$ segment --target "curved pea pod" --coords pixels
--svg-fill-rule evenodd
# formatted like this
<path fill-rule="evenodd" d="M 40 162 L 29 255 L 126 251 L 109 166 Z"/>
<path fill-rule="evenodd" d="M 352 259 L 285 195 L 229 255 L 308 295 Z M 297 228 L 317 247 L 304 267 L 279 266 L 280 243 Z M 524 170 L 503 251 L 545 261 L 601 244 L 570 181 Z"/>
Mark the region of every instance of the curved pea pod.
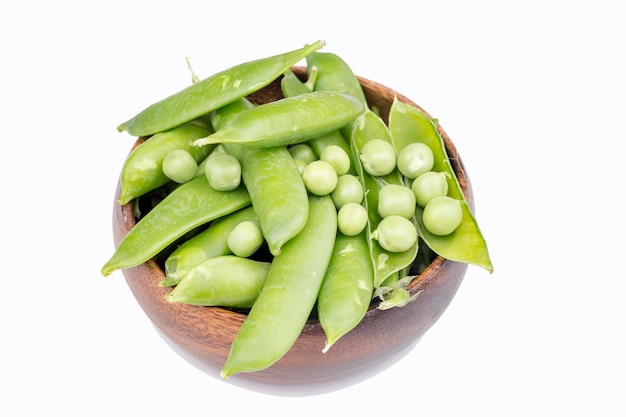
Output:
<path fill-rule="evenodd" d="M 488 247 L 476 220 L 470 209 L 456 176 L 451 166 L 442 137 L 439 133 L 436 123 L 428 117 L 425 113 L 413 106 L 403 103 L 396 99 L 392 104 L 389 116 L 389 126 L 397 152 L 412 142 L 420 142 L 429 146 L 434 153 L 434 160 L 433 171 L 448 173 L 448 195 L 461 202 L 463 216 L 460 226 L 452 233 L 445 236 L 439 236 L 429 233 L 424 226 L 422 219 L 423 209 L 417 205 L 416 214 L 418 232 L 423 241 L 436 253 L 445 258 L 451 260 L 475 265 L 492 272 L 493 266 L 488 251 Z"/>
<path fill-rule="evenodd" d="M 194 121 L 167 131 L 158 133 L 145 140 L 130 153 L 123 166 L 120 178 L 121 191 L 118 203 L 122 205 L 126 204 L 132 200 L 168 183 L 170 179 L 163 173 L 162 166 L 164 158 L 170 151 L 180 149 L 188 151 L 199 164 L 210 152 L 213 147 L 199 148 L 193 145 L 194 140 L 203 137 L 212 132 L 211 126 Z"/>
<path fill-rule="evenodd" d="M 300 234 L 286 244 L 281 254 L 273 259 L 264 287 L 235 338 L 226 362 L 221 371 L 222 378 L 226 378 L 236 373 L 262 370 L 272 365 L 288 352 L 300 334 L 314 307 L 324 275 L 331 257 L 337 230 L 337 216 L 335 207 L 330 196 L 319 197 L 311 196 L 309 200 L 311 214 L 305 227 Z"/>
<path fill-rule="evenodd" d="M 367 311 L 373 296 L 374 273 L 369 251 L 366 232 L 353 236 L 348 236 L 338 233 L 336 239 L 332 255 L 321 286 L 317 302 L 318 318 L 326 336 L 326 345 L 322 351 L 326 353 L 334 343 L 359 324 Z"/>
<path fill-rule="evenodd" d="M 302 48 L 272 56 L 242 63 L 214 74 L 202 80 L 195 82 L 190 86 L 151 105 L 127 121 L 118 126 L 118 131 L 126 131 L 133 136 L 146 136 L 170 129 L 207 114 L 214 110 L 264 87 L 280 76 L 283 72 L 308 55 L 324 46 L 325 42 L 320 40 Z"/>
<path fill-rule="evenodd" d="M 371 254 L 375 269 L 375 287 L 383 286 L 384 280 L 397 272 L 408 268 L 416 258 L 418 250 L 418 244 L 403 252 L 390 252 L 383 249 L 380 245 L 371 235 L 382 219 L 378 212 L 379 190 L 387 184 L 395 184 L 404 185 L 402 177 L 397 169 L 385 176 L 373 176 L 364 171 L 358 155 L 364 144 L 373 139 L 382 139 L 391 143 L 391 134 L 381 118 L 368 109 L 354 123 L 352 134 L 353 159 L 359 177 L 362 181 L 365 191 L 364 204 L 368 212 L 368 233 L 370 244 Z"/>
<path fill-rule="evenodd" d="M 227 152 L 237 158 L 241 165 L 242 179 L 248 191 L 260 225 L 261 230 L 271 253 L 275 255 L 281 254 L 281 249 L 284 244 L 301 232 L 307 221 L 309 214 L 308 194 L 301 175 L 293 158 L 285 146 L 266 148 L 253 148 L 230 143 L 223 145 Z M 213 115 L 215 126 L 219 126 L 237 116 L 238 112 L 252 105 L 247 100 L 242 99 L 216 111 Z"/>
<path fill-rule="evenodd" d="M 316 51 L 306 56 L 307 67 L 310 74 L 315 69 L 317 72 L 315 80 L 314 90 L 319 91 L 333 91 L 350 94 L 362 102 L 364 106 L 367 106 L 366 98 L 358 79 L 346 61 L 339 56 L 333 53 Z"/>
<path fill-rule="evenodd" d="M 245 187 L 241 186 L 234 190 L 226 192 L 217 191 L 210 187 L 205 176 L 198 176 L 187 183 L 180 185 L 151 210 L 140 220 L 136 224 L 121 241 L 113 255 L 102 268 L 101 273 L 105 276 L 109 276 L 115 270 L 139 265 L 154 257 L 177 239 L 196 228 L 225 215 L 250 205 L 250 197 Z"/>
<path fill-rule="evenodd" d="M 233 143 L 251 147 L 264 148 L 288 145 L 307 141 L 331 132 L 349 124 L 363 111 L 363 105 L 351 95 L 326 91 L 322 92 L 312 92 L 284 98 L 245 110 L 232 117 L 223 126 L 207 137 L 198 139 L 193 143 L 197 146 L 220 143 L 224 144 Z"/>
<path fill-rule="evenodd" d="M 259 295 L 267 276 L 271 263 L 244 258 L 233 255 L 225 255 L 210 258 L 197 265 L 186 273 L 175 288 L 165 296 L 168 301 L 173 302 L 205 306 L 217 306 L 237 308 L 250 308 L 254 303 Z"/>
<path fill-rule="evenodd" d="M 210 258 L 232 254 L 228 244 L 228 237 L 231 231 L 240 223 L 244 221 L 249 221 L 258 222 L 257 216 L 252 205 L 215 220 L 210 224 L 208 228 L 197 235 L 184 242 L 169 255 L 164 264 L 166 276 L 165 280 L 161 281 L 159 285 L 164 287 L 177 285 L 184 275 L 188 273 L 192 268 Z"/>
<path fill-rule="evenodd" d="M 309 80 L 303 83 L 295 74 L 292 70 L 286 71 L 281 80 L 281 89 L 285 97 L 291 97 L 310 92 L 315 80 L 317 71 L 314 69 L 309 75 Z M 319 158 L 325 148 L 331 145 L 335 145 L 341 147 L 348 155 L 352 154 L 349 144 L 339 130 L 336 130 L 321 136 L 311 139 L 309 143 Z M 351 165 L 349 172 L 354 174 L 354 167 Z"/>

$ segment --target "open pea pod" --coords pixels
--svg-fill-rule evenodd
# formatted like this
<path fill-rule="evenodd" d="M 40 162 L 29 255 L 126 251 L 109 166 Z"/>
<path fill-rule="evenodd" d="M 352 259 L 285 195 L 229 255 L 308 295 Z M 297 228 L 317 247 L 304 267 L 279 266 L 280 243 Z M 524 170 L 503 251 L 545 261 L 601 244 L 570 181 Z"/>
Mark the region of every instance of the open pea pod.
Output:
<path fill-rule="evenodd" d="M 471 264 L 493 271 L 493 266 L 488 251 L 486 242 L 472 213 L 456 176 L 451 166 L 442 137 L 437 129 L 436 123 L 422 111 L 415 107 L 395 99 L 391 107 L 389 117 L 389 129 L 397 152 L 412 143 L 420 142 L 429 146 L 433 152 L 434 158 L 433 171 L 448 173 L 448 195 L 462 203 L 463 218 L 458 228 L 451 234 L 444 236 L 440 236 L 429 233 L 424 226 L 422 219 L 423 209 L 417 205 L 416 216 L 419 235 L 423 240 L 434 252 L 443 257 L 450 260 Z"/>
<path fill-rule="evenodd" d="M 382 139 L 392 143 L 390 132 L 382 119 L 370 110 L 366 110 L 354 121 L 351 139 L 351 144 L 353 148 L 353 161 L 359 177 L 364 185 L 365 193 L 364 205 L 368 212 L 368 234 L 372 259 L 374 264 L 375 274 L 374 287 L 380 287 L 388 277 L 410 266 L 417 256 L 418 247 L 417 243 L 407 251 L 401 252 L 390 252 L 383 249 L 371 235 L 382 219 L 377 210 L 379 197 L 379 189 L 388 184 L 404 184 L 402 177 L 397 169 L 385 176 L 373 176 L 365 172 L 359 158 L 360 151 L 365 143 L 373 139 Z"/>

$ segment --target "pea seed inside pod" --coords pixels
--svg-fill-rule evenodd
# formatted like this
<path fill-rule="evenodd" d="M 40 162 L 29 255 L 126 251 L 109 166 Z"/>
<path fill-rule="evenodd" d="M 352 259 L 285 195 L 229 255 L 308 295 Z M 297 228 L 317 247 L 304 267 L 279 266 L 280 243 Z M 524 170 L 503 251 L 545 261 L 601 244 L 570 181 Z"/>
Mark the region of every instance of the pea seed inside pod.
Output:
<path fill-rule="evenodd" d="M 434 164 L 434 156 L 430 147 L 422 143 L 416 142 L 408 145 L 401 149 L 397 157 L 397 162 L 398 170 L 406 177 L 410 179 L 415 179 L 420 175 L 431 170 Z"/>
<path fill-rule="evenodd" d="M 371 175 L 376 176 L 383 176 L 392 172 L 396 167 L 396 155 L 395 150 L 390 143 L 382 139 L 371 139 L 362 146 L 359 156 L 364 170 Z"/>
<path fill-rule="evenodd" d="M 304 169 L 302 175 L 305 186 L 309 192 L 315 195 L 322 196 L 330 194 L 337 187 L 338 177 L 336 171 L 328 162 L 319 160 L 309 163 Z"/>

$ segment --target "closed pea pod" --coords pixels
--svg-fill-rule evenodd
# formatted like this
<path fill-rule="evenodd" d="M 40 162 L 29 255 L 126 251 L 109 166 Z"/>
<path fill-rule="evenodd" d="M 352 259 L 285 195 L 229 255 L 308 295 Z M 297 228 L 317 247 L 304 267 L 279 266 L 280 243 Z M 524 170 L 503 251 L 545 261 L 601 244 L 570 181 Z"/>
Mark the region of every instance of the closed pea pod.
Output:
<path fill-rule="evenodd" d="M 133 136 L 145 136 L 170 129 L 197 118 L 266 86 L 278 77 L 286 70 L 312 52 L 324 46 L 325 42 L 320 40 L 314 43 L 292 51 L 243 63 L 217 73 L 200 81 L 195 82 L 188 87 L 148 107 L 129 120 L 119 125 L 118 131 L 126 131 Z"/>
<path fill-rule="evenodd" d="M 221 371 L 222 378 L 227 378 L 235 373 L 255 371 L 267 368 L 280 359 L 292 346 L 300 334 L 315 305 L 322 281 L 331 257 L 337 231 L 336 210 L 330 196 L 318 197 L 312 195 L 309 199 L 310 213 L 306 226 L 299 235 L 284 245 L 282 253 L 273 259 L 263 289 L 247 316 L 234 340 L 227 360 Z"/>
<path fill-rule="evenodd" d="M 244 221 L 253 221 L 258 222 L 256 214 L 252 205 L 217 219 L 211 223 L 207 229 L 183 243 L 169 255 L 164 264 L 165 267 L 166 279 L 160 282 L 160 286 L 171 286 L 176 285 L 189 270 L 198 264 L 210 258 L 218 256 L 227 255 L 232 253 L 228 245 L 228 237 L 231 231 L 239 224 Z"/>
<path fill-rule="evenodd" d="M 415 107 L 402 102 L 396 99 L 392 104 L 389 116 L 389 126 L 396 149 L 400 150 L 412 143 L 419 142 L 428 145 L 434 156 L 433 171 L 445 173 L 448 180 L 448 196 L 459 201 L 461 205 L 462 215 L 462 221 L 453 233 L 443 236 L 439 236 L 429 232 L 423 222 L 423 208 L 416 205 L 416 217 L 419 235 L 428 246 L 436 253 L 447 259 L 472 264 L 493 271 L 493 266 L 490 259 L 486 242 L 470 209 L 448 157 L 443 140 L 437 128 L 437 124 L 423 112 Z"/>
<path fill-rule="evenodd" d="M 166 297 L 167 301 L 204 306 L 217 306 L 239 308 L 249 308 L 254 304 L 263 286 L 268 274 L 270 263 L 240 257 L 233 255 L 225 255 L 207 259 L 196 266 L 186 273 L 175 288 Z"/>
<path fill-rule="evenodd" d="M 204 138 L 198 139 L 193 143 L 197 146 L 220 143 L 224 144 L 233 143 L 251 147 L 273 147 L 304 142 L 329 133 L 349 124 L 360 114 L 363 109 L 362 104 L 352 96 L 333 92 L 311 92 L 292 97 L 284 98 L 245 110 L 233 116 L 223 125 L 212 134 Z"/>
<path fill-rule="evenodd" d="M 210 187 L 205 176 L 197 176 L 193 180 L 181 185 L 173 191 L 142 218 L 135 225 L 121 241 L 112 256 L 101 269 L 102 274 L 106 276 L 118 269 L 136 266 L 145 262 L 152 258 L 177 239 L 196 228 L 225 215 L 250 205 L 251 201 L 248 193 L 243 186 L 233 191 L 223 192 L 217 191 Z"/>
<path fill-rule="evenodd" d="M 243 183 L 248 191 L 264 237 L 268 244 L 271 254 L 278 255 L 281 251 L 281 247 L 300 232 L 306 223 L 308 216 L 308 196 L 302 177 L 293 158 L 285 146 L 258 149 L 235 144 L 222 144 L 226 150 L 240 161 Z M 214 126 L 218 129 L 241 111 L 251 107 L 252 103 L 245 99 L 240 100 L 222 108 L 213 113 L 212 118 Z"/>
<path fill-rule="evenodd" d="M 319 292 L 317 305 L 318 309 L 318 317 L 326 336 L 326 345 L 322 351 L 327 352 L 335 342 L 359 324 L 367 311 L 373 295 L 374 277 L 373 265 L 370 259 L 366 233 L 363 232 L 355 236 L 346 236 L 340 233 L 337 235 L 332 255 Z"/>
<path fill-rule="evenodd" d="M 155 134 L 143 142 L 130 153 L 123 166 L 120 178 L 121 192 L 118 200 L 119 204 L 123 205 L 171 181 L 162 170 L 163 161 L 171 151 L 182 150 L 188 151 L 199 164 L 211 151 L 213 147 L 199 148 L 193 145 L 194 141 L 212 132 L 212 128 L 208 125 L 197 122 L 191 122 L 171 130 Z"/>

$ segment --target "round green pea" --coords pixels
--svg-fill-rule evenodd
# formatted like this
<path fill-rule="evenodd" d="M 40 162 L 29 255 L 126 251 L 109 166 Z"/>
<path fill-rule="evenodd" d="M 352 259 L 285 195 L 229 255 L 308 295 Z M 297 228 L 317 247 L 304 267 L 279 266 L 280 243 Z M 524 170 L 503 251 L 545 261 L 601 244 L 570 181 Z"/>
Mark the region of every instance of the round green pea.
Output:
<path fill-rule="evenodd" d="M 254 221 L 244 221 L 235 226 L 234 228 L 229 234 L 227 240 L 228 246 L 232 253 L 240 257 L 248 257 L 255 253 L 260 248 L 264 241 L 260 228 Z"/>
<path fill-rule="evenodd" d="M 241 184 L 241 166 L 238 160 L 233 156 L 229 154 L 218 154 L 210 157 L 205 166 L 205 172 L 208 182 L 215 190 L 222 191 L 228 191 L 236 189 Z"/>
<path fill-rule="evenodd" d="M 347 203 L 338 210 L 337 221 L 338 230 L 343 234 L 347 236 L 354 236 L 362 232 L 366 227 L 368 219 L 368 214 L 366 209 L 361 204 L 355 203 Z"/>
<path fill-rule="evenodd" d="M 176 149 L 167 153 L 162 163 L 162 169 L 164 174 L 173 181 L 181 184 L 189 181 L 195 177 L 198 167 L 198 165 L 191 153 L 183 149 Z"/>
<path fill-rule="evenodd" d="M 397 166 L 399 171 L 406 177 L 410 179 L 415 179 L 420 175 L 431 170 L 434 164 L 434 156 L 430 147 L 423 143 L 416 142 L 408 145 L 401 149 L 397 157 Z"/>
<path fill-rule="evenodd" d="M 383 176 L 392 172 L 396 167 L 397 160 L 395 150 L 392 144 L 382 139 L 371 139 L 362 146 L 359 154 L 364 170 L 371 175 L 376 176 Z"/>
<path fill-rule="evenodd" d="M 423 224 L 430 233 L 441 236 L 445 236 L 450 234 L 455 231 L 462 221 L 463 214 L 460 201 L 447 196 L 442 196 L 434 198 L 428 202 L 423 211 Z"/>
<path fill-rule="evenodd" d="M 379 189 L 378 205 L 377 210 L 379 215 L 383 218 L 392 215 L 398 215 L 406 218 L 410 218 L 414 216 L 416 207 L 416 199 L 412 190 L 404 185 L 394 184 L 388 184 Z"/>
<path fill-rule="evenodd" d="M 447 195 L 448 189 L 448 184 L 447 180 L 449 174 L 442 172 L 429 171 L 422 174 L 415 179 L 411 185 L 411 189 L 415 196 L 417 205 L 424 208 L 429 201 L 436 197 Z"/>
<path fill-rule="evenodd" d="M 288 149 L 290 153 L 295 160 L 299 160 L 303 161 L 308 164 L 309 163 L 319 159 L 317 155 L 314 151 L 312 147 L 307 143 L 300 143 L 289 147 Z"/>
<path fill-rule="evenodd" d="M 319 159 L 328 162 L 335 169 L 338 175 L 344 175 L 349 171 L 350 167 L 350 156 L 346 152 L 346 151 L 337 145 L 328 145 L 321 153 Z"/>
<path fill-rule="evenodd" d="M 382 219 L 372 234 L 373 238 L 376 239 L 382 248 L 390 252 L 403 252 L 408 250 L 416 244 L 417 240 L 417 230 L 414 224 L 408 219 L 404 217 L 396 215 L 391 215 Z"/>
<path fill-rule="evenodd" d="M 339 209 L 346 204 L 351 203 L 359 203 L 363 200 L 364 194 L 363 186 L 360 181 L 356 176 L 350 174 L 346 174 L 338 177 L 337 185 L 330 195 L 337 209 Z"/>
<path fill-rule="evenodd" d="M 329 195 L 336 187 L 338 182 L 338 177 L 334 168 L 326 161 L 317 160 L 308 164 L 304 169 L 302 175 L 305 186 L 310 193 L 319 196 Z"/>

